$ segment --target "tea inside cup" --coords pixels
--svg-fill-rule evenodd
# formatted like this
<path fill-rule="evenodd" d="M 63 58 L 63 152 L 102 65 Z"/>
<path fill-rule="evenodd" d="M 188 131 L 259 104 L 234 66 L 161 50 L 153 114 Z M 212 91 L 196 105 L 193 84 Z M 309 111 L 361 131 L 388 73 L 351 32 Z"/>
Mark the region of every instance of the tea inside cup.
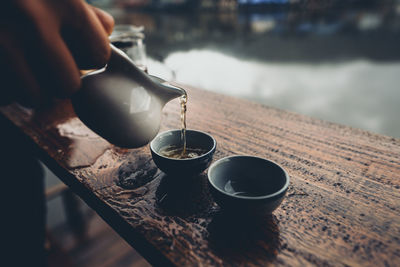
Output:
<path fill-rule="evenodd" d="M 195 130 L 186 130 L 186 152 L 183 151 L 183 143 L 181 137 L 181 130 L 170 130 L 157 135 L 150 144 L 150 148 L 153 160 L 159 169 L 168 175 L 181 176 L 189 176 L 200 173 L 208 167 L 212 160 L 212 158 L 216 148 L 216 141 L 212 136 L 204 132 Z"/>

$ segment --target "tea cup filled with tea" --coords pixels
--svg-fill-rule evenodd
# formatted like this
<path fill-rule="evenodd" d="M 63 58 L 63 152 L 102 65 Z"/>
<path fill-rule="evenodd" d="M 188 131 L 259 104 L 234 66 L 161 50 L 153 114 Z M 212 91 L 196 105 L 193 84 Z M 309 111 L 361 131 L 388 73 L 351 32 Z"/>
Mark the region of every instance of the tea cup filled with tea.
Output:
<path fill-rule="evenodd" d="M 177 129 L 163 132 L 157 135 L 150 144 L 150 148 L 153 160 L 159 169 L 165 173 L 172 176 L 192 176 L 200 173 L 207 169 L 211 162 L 216 148 L 216 140 L 209 134 L 201 131 L 193 130 L 185 130 L 185 140 L 182 139 L 182 131 Z"/>

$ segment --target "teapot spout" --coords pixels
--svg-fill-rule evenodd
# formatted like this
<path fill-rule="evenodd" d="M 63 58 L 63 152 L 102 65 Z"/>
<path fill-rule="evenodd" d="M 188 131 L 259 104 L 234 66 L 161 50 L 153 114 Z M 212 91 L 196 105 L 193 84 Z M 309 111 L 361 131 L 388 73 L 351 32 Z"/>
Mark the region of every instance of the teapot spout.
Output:
<path fill-rule="evenodd" d="M 110 72 L 114 72 L 123 73 L 130 77 L 137 83 L 156 95 L 162 100 L 163 100 L 164 104 L 173 99 L 187 94 L 185 90 L 176 86 L 171 85 L 162 79 L 155 76 L 149 75 L 138 68 L 135 65 L 131 59 L 119 49 L 112 45 L 111 46 L 111 51 L 112 49 L 111 57 L 106 69 Z"/>
<path fill-rule="evenodd" d="M 164 103 L 166 103 L 175 98 L 183 96 L 187 94 L 185 90 L 181 88 L 170 84 L 166 82 L 161 83 L 160 84 L 163 88 L 163 90 L 159 90 L 158 93 L 159 97 L 164 100 Z"/>

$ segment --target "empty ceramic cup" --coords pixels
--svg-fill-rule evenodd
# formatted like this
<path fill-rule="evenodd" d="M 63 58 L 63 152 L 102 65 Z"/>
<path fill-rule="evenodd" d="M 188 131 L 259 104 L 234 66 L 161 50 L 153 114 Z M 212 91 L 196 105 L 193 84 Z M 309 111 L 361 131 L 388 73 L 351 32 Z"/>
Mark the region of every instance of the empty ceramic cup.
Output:
<path fill-rule="evenodd" d="M 210 189 L 214 199 L 222 209 L 229 210 L 236 212 L 253 212 L 270 213 L 276 209 L 281 203 L 288 188 L 289 182 L 289 177 L 286 171 L 276 163 L 262 158 L 250 156 L 231 156 L 219 160 L 212 164 L 208 171 L 208 178 Z"/>
<path fill-rule="evenodd" d="M 181 130 L 172 130 L 163 132 L 157 135 L 150 144 L 150 148 L 153 160 L 159 169 L 168 175 L 181 177 L 188 176 L 192 176 L 200 173 L 206 169 L 210 164 L 216 148 L 216 141 L 212 136 L 204 132 L 193 130 L 186 130 L 186 137 L 187 151 L 185 156 L 181 157 L 182 150 Z"/>

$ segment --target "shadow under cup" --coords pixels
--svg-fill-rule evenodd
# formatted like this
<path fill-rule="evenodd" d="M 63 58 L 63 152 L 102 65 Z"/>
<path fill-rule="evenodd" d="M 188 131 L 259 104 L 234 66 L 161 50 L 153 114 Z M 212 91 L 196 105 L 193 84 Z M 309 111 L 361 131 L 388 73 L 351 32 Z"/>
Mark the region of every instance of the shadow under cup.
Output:
<path fill-rule="evenodd" d="M 197 157 L 180 159 L 167 157 L 160 154 L 160 151 L 170 146 L 182 147 L 181 130 L 171 130 L 159 134 L 150 144 L 150 148 L 153 160 L 159 169 L 171 176 L 191 176 L 202 173 L 211 163 L 216 147 L 216 141 L 212 136 L 204 132 L 193 130 L 186 130 L 186 142 L 188 148 L 200 149 L 206 152 Z"/>

